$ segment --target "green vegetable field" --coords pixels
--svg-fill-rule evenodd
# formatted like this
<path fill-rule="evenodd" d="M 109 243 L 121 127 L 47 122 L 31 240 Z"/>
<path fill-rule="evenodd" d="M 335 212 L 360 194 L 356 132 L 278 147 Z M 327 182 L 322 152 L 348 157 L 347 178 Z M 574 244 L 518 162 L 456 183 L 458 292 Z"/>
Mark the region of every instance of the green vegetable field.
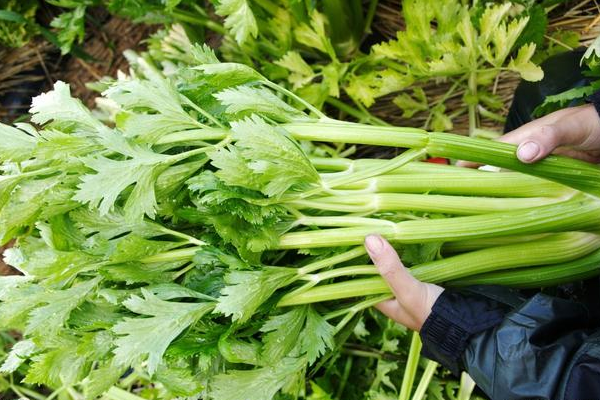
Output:
<path fill-rule="evenodd" d="M 377 232 L 392 242 L 415 278 L 449 287 L 489 284 L 550 291 L 556 285 L 600 275 L 600 167 L 555 154 L 536 164 L 521 164 L 512 145 L 491 140 L 501 135 L 513 91 L 520 79 L 536 83 L 544 77 L 543 62 L 552 56 L 585 46 L 586 85 L 547 97 L 536 110 L 537 116 L 579 101 L 600 87 L 600 22 L 590 2 L 550 0 L 477 1 L 443 0 L 211 0 L 0 0 L 0 54 L 7 73 L 0 72 L 0 116 L 0 241 L 4 262 L 0 269 L 0 399 L 65 400 L 194 400 L 461 400 L 486 398 L 465 372 L 459 377 L 419 355 L 420 337 L 371 307 L 394 296 L 363 249 L 364 236 Z M 144 32 L 143 40 L 122 53 L 116 34 L 111 52 L 124 59 L 113 74 L 97 73 L 108 64 L 85 45 L 101 36 L 103 22 L 114 18 Z M 456 160 L 472 161 L 496 168 L 471 169 L 454 166 Z M 9 108 L 22 86 L 30 89 L 22 106 Z M 81 71 L 89 74 L 82 84 Z"/>

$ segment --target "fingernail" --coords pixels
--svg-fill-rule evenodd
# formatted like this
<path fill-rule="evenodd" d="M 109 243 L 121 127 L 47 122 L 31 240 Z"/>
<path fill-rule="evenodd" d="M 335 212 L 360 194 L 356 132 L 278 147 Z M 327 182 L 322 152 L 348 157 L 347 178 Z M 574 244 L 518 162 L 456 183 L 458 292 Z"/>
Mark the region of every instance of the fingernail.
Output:
<path fill-rule="evenodd" d="M 370 253 L 376 254 L 380 252 L 382 249 L 384 244 L 381 238 L 377 235 L 368 235 L 365 239 L 365 245 L 367 249 Z"/>
<path fill-rule="evenodd" d="M 530 161 L 536 158 L 540 151 L 540 148 L 538 144 L 534 142 L 525 142 L 518 147 L 517 154 L 518 158 L 523 161 Z"/>

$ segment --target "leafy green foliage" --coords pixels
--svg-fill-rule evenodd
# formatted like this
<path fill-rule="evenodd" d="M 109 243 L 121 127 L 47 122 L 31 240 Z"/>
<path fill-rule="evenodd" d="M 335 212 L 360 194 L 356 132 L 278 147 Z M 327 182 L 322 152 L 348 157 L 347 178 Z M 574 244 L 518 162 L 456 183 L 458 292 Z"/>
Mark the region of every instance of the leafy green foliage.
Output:
<path fill-rule="evenodd" d="M 318 182 L 320 178 L 313 166 L 294 140 L 288 136 L 286 132 L 273 127 L 257 117 L 253 117 L 240 121 L 232 122 L 232 139 L 236 141 L 234 146 L 230 146 L 226 149 L 220 149 L 209 155 L 214 166 L 219 169 L 215 175 L 229 185 L 238 186 L 253 190 L 259 191 L 270 197 L 278 197 L 290 189 L 300 190 Z"/>
<path fill-rule="evenodd" d="M 237 42 L 242 43 L 247 40 L 250 36 L 256 37 L 258 33 L 258 26 L 248 0 L 219 0 L 216 9 L 217 14 L 225 17 L 225 22 L 224 26 L 234 35 Z"/>
<path fill-rule="evenodd" d="M 294 375 L 304 368 L 305 360 L 301 358 L 285 358 L 270 366 L 246 371 L 241 370 L 215 376 L 209 387 L 209 395 L 211 399 L 220 400 L 236 400 L 242 398 L 249 400 L 260 400 L 273 398 L 277 392 L 294 378 Z"/>
<path fill-rule="evenodd" d="M 147 354 L 148 360 L 148 370 L 151 375 L 156 371 L 161 359 L 169 344 L 188 327 L 215 306 L 211 303 L 188 304 L 161 300 L 150 292 L 143 289 L 142 293 L 144 297 L 132 296 L 123 303 L 129 310 L 135 313 L 148 316 L 148 318 L 128 318 L 114 326 L 113 330 L 120 337 L 116 340 L 115 361 L 119 364 L 126 366 L 134 363 Z"/>
<path fill-rule="evenodd" d="M 264 268 L 260 271 L 231 271 L 226 275 L 224 280 L 227 285 L 222 290 L 214 311 L 222 313 L 227 316 L 231 316 L 233 321 L 244 322 L 248 320 L 255 312 L 261 304 L 265 301 L 278 289 L 286 284 L 295 275 L 295 271 L 282 268 Z"/>
<path fill-rule="evenodd" d="M 506 68 L 519 74 L 524 80 L 535 81 L 542 79 L 543 71 L 530 60 L 546 28 L 546 17 L 543 9 L 534 5 L 518 16 L 512 17 L 513 5 L 509 2 L 499 4 L 484 2 L 470 6 L 455 0 L 434 1 L 406 0 L 401 5 L 406 26 L 405 30 L 397 32 L 397 39 L 373 46 L 371 56 L 381 64 L 378 68 L 360 68 L 349 80 L 346 90 L 351 97 L 368 107 L 378 98 L 387 94 L 408 89 L 413 83 L 430 81 L 441 77 L 456 80 L 456 84 L 464 87 L 465 93 L 463 98 L 467 106 L 453 115 L 469 111 L 472 123 L 477 121 L 477 105 L 484 103 L 483 96 L 484 88 L 489 86 L 502 69 Z M 408 118 L 416 112 L 426 110 L 428 101 L 424 93 L 416 92 L 410 95 L 404 91 L 394 100 Z M 430 111 L 428 120 L 434 129 L 452 129 L 452 124 L 444 109 L 438 108 Z M 484 104 L 494 112 L 500 107 Z M 447 95 L 451 95 L 457 88 L 455 84 Z M 391 59 L 397 63 L 392 67 L 388 64 Z"/>
<path fill-rule="evenodd" d="M 74 44 L 79 44 L 83 41 L 85 33 L 84 28 L 86 6 L 78 6 L 71 11 L 62 13 L 51 22 L 51 27 L 59 29 L 59 32 L 57 36 L 60 48 L 62 54 L 66 54 L 70 52 Z"/>
<path fill-rule="evenodd" d="M 17 48 L 23 46 L 32 37 L 34 33 L 31 26 L 35 24 L 34 19 L 39 4 L 37 0 L 2 0 L 0 3 L 0 44 L 7 47 Z"/>
<path fill-rule="evenodd" d="M 179 50 L 169 53 L 177 60 L 159 69 L 148 57 L 127 53 L 132 63 L 131 75 L 106 82 L 102 97 L 111 100 L 115 120 L 104 123 L 71 96 L 64 82 L 34 100 L 31 118 L 39 127 L 0 128 L 0 134 L 11 143 L 1 146 L 3 179 L 0 188 L 0 231 L 3 243 L 16 239 L 15 247 L 5 252 L 5 260 L 26 275 L 22 278 L 0 279 L 0 321 L 4 329 L 20 329 L 25 342 L 6 363 L 6 371 L 26 369 L 25 382 L 57 388 L 72 387 L 92 398 L 117 389 L 110 386 L 141 381 L 140 396 L 170 400 L 178 397 L 265 400 L 288 397 L 357 398 L 396 398 L 406 343 L 406 330 L 369 308 L 362 298 L 288 307 L 280 299 L 304 295 L 325 284 L 351 281 L 354 271 L 364 274 L 366 257 L 361 248 L 336 247 L 341 236 L 317 243 L 341 225 L 358 236 L 374 230 L 373 219 L 381 219 L 382 228 L 400 232 L 392 218 L 414 218 L 417 225 L 433 216 L 377 212 L 379 187 L 352 189 L 357 182 L 389 172 L 387 165 L 365 169 L 339 157 L 340 149 L 292 138 L 298 128 L 307 127 L 317 140 L 321 129 L 337 134 L 336 141 L 355 140 L 365 126 L 327 119 L 310 106 L 312 116 L 293 108 L 303 101 L 245 64 L 219 63 L 207 47 L 197 47 L 189 59 Z M 310 9 L 300 31 L 303 46 L 331 56 L 327 19 Z M 344 69 L 334 60 L 318 68 L 330 96 Z M 439 256 L 439 244 L 414 244 L 414 264 Z M 366 199 L 356 208 L 331 210 L 331 198 L 345 200 L 346 193 L 358 193 Z M 391 129 L 369 139 L 389 144 L 406 131 Z M 283 249 L 285 231 L 302 238 L 288 248 L 303 247 L 303 251 Z M 525 54 L 515 53 L 515 68 L 526 66 L 531 47 L 525 47 Z M 335 174 L 326 164 L 349 163 L 353 167 Z M 491 20 L 504 16 L 504 8 L 484 15 Z M 469 39 L 469 21 L 463 18 L 463 40 Z M 288 68 L 296 57 L 291 53 L 278 67 Z M 495 98 L 482 91 L 482 103 L 493 105 Z M 410 130 L 408 137 L 429 138 L 425 132 Z M 347 188 L 323 186 L 322 178 Z M 309 381 L 314 382 L 313 392 L 305 393 Z M 489 50 L 493 59 L 503 49 Z M 192 59 L 206 64 L 184 65 Z M 304 65 L 294 73 L 308 73 Z M 412 94 L 426 104 L 419 91 Z M 342 295 L 361 297 L 360 291 Z"/>

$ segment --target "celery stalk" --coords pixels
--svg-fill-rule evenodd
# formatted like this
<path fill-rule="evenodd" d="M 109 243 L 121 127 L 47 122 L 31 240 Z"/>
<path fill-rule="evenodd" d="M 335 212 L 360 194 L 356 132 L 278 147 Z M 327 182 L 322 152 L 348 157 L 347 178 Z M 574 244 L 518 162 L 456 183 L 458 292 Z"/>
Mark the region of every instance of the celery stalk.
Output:
<path fill-rule="evenodd" d="M 570 262 L 576 263 L 589 254 L 596 254 L 600 248 L 600 236 L 592 234 L 577 232 L 557 234 L 535 241 L 513 244 L 480 250 L 418 265 L 410 269 L 411 273 L 417 278 L 426 282 L 437 283 L 454 280 L 467 276 L 493 271 L 540 265 Z M 383 278 L 378 276 L 370 278 L 352 280 L 319 286 L 300 292 L 292 292 L 281 299 L 279 306 L 286 306 L 341 299 L 343 298 L 390 293 L 389 288 Z M 582 264 L 576 264 L 572 267 L 579 273 L 587 272 L 591 263 Z M 468 284 L 482 283 L 475 279 L 467 279 Z M 361 273 L 367 273 L 367 269 L 359 268 Z M 560 276 L 572 276 L 572 274 L 566 274 Z M 516 278 L 512 280 L 518 282 Z"/>
<path fill-rule="evenodd" d="M 376 233 L 381 234 L 392 242 L 405 243 L 420 243 L 442 241 L 450 241 L 553 232 L 565 230 L 595 231 L 600 223 L 600 201 L 590 196 L 579 195 L 565 201 L 548 205 L 498 213 L 440 219 L 402 221 L 392 226 L 384 225 L 377 229 L 372 226 L 328 229 L 288 233 L 281 236 L 277 249 L 294 249 L 357 245 L 362 243 L 366 235 Z"/>
<path fill-rule="evenodd" d="M 343 196 L 332 196 L 306 200 L 291 201 L 287 203 L 300 210 L 305 208 L 345 212 L 361 212 L 410 211 L 429 212 L 460 215 L 472 215 L 528 208 L 561 202 L 560 198 L 503 198 L 431 195 L 390 193 L 372 194 L 352 194 L 348 193 Z"/>
<path fill-rule="evenodd" d="M 569 262 L 536 267 L 485 273 L 466 277 L 448 282 L 447 285 L 452 286 L 464 286 L 476 284 L 493 284 L 504 285 L 519 288 L 534 288 L 554 286 L 563 283 L 586 279 L 591 277 L 596 276 L 600 273 L 600 250 L 597 250 L 585 256 Z"/>
<path fill-rule="evenodd" d="M 406 366 L 403 377 L 398 400 L 409 400 L 410 396 L 417 372 L 422 344 L 420 337 L 418 332 L 413 332 L 411 339 L 411 343 Z"/>
<path fill-rule="evenodd" d="M 579 232 L 555 234 L 551 237 L 535 241 L 489 248 L 462 254 L 418 265 L 411 269 L 411 273 L 420 280 L 436 283 L 484 272 L 493 271 L 509 268 L 515 268 L 565 262 L 582 257 L 600 248 L 600 236 Z"/>
<path fill-rule="evenodd" d="M 550 156 L 543 160 L 534 164 L 525 164 L 519 161 L 516 155 L 516 146 L 509 144 L 483 139 L 462 137 L 458 135 L 434 132 L 430 133 L 423 130 L 402 128 L 372 126 L 348 123 L 341 123 L 330 120 L 322 121 L 316 122 L 291 123 L 283 126 L 297 139 L 302 140 L 335 142 L 411 148 L 424 148 L 432 156 L 461 159 L 488 164 L 521 172 L 531 175 L 545 178 L 591 194 L 600 195 L 600 168 L 593 164 L 561 156 Z"/>
<path fill-rule="evenodd" d="M 440 173 L 423 173 L 384 175 L 337 187 L 340 190 L 358 190 L 368 193 L 427 193 L 477 196 L 500 197 L 558 197 L 574 191 L 567 187 L 556 183 L 519 173 L 508 172 L 494 173 L 468 174 L 453 171 Z"/>
<path fill-rule="evenodd" d="M 531 242 L 529 241 L 537 240 L 554 235 L 551 233 L 544 233 L 546 234 L 526 235 L 518 235 L 502 237 L 478 239 L 459 241 L 449 242 L 445 243 L 442 248 L 442 253 L 447 254 L 458 253 L 486 248 L 518 243 Z"/>

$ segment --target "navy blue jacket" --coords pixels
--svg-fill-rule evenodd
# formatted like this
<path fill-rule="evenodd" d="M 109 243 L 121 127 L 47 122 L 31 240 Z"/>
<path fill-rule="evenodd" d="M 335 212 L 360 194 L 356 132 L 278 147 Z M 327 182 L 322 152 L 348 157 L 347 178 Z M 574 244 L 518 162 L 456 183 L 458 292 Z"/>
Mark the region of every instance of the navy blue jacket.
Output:
<path fill-rule="evenodd" d="M 442 364 L 458 375 L 459 370 L 466 370 L 481 389 L 493 400 L 533 399 L 572 400 L 600 400 L 600 301 L 575 301 L 539 293 L 527 299 L 516 292 L 500 287 L 489 286 L 470 288 L 462 291 L 446 290 L 435 303 L 431 314 L 422 327 L 423 355 Z M 595 296 L 600 300 L 600 293 L 595 285 Z"/>

